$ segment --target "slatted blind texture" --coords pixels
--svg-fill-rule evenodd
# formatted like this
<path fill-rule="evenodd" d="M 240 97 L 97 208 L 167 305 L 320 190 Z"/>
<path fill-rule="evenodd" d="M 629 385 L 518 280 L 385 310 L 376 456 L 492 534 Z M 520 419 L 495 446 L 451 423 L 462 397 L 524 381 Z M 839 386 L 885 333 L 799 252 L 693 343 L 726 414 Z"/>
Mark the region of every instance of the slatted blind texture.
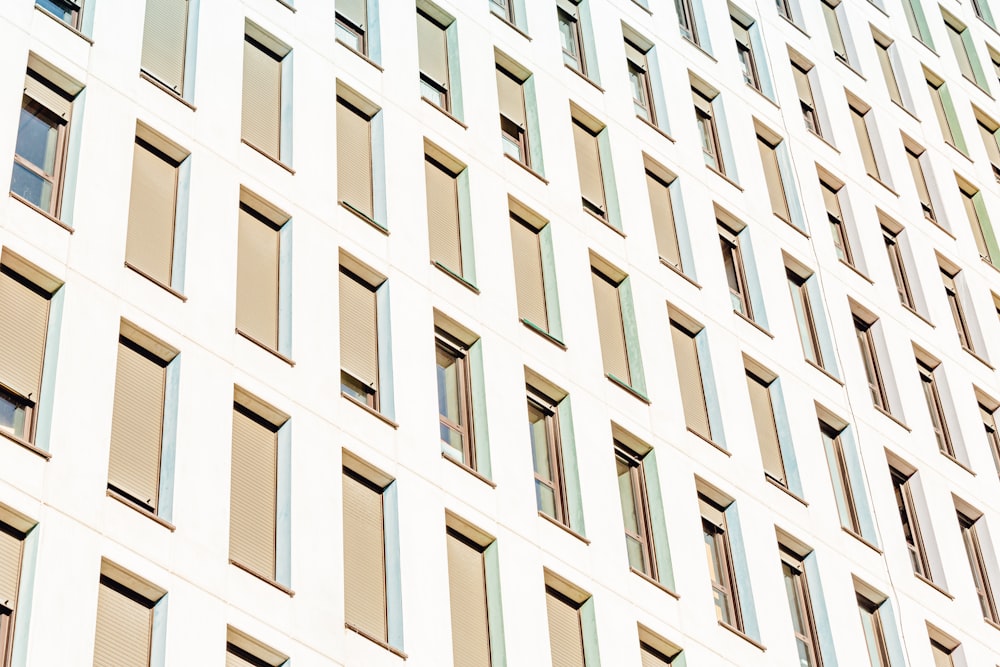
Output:
<path fill-rule="evenodd" d="M 668 667 L 673 661 L 664 656 L 659 652 L 645 644 L 640 643 L 641 667 Z"/>
<path fill-rule="evenodd" d="M 866 170 L 868 174 L 877 178 L 879 174 L 878 168 L 865 117 L 867 114 L 851 106 L 851 117 Z"/>
<path fill-rule="evenodd" d="M 139 352 L 131 345 L 120 341 L 118 349 L 117 372 L 112 423 L 108 481 L 111 486 L 150 506 L 155 511 L 158 498 L 166 369 L 161 363 Z"/>
<path fill-rule="evenodd" d="M 239 215 L 236 322 L 237 328 L 272 349 L 277 349 L 278 343 L 279 275 L 279 231 L 241 206 Z"/>
<path fill-rule="evenodd" d="M 602 211 L 606 211 L 605 197 L 598 142 L 597 136 L 588 129 L 574 120 L 573 131 L 581 191 L 582 197 Z"/>
<path fill-rule="evenodd" d="M 688 428 L 707 438 L 711 439 L 711 432 L 706 404 L 695 336 L 687 332 L 675 323 L 671 321 L 671 333 L 686 424 Z"/>
<path fill-rule="evenodd" d="M 7 526 L 0 524 L 0 604 L 5 606 L 12 611 L 15 609 L 19 582 L 19 575 L 22 557 L 23 540 L 18 536 Z M 4 636 L 0 635 L 1 642 Z"/>
<path fill-rule="evenodd" d="M 763 461 L 764 470 L 774 478 L 784 483 L 785 475 L 769 386 L 754 375 L 747 373 L 746 377 L 759 447 Z"/>
<path fill-rule="evenodd" d="M 523 83 L 502 69 L 498 67 L 496 71 L 500 113 L 521 127 L 526 128 L 525 108 L 523 90 Z"/>
<path fill-rule="evenodd" d="M 97 622 L 94 652 L 94 667 L 145 667 L 149 666 L 152 619 L 152 610 L 147 606 L 113 589 L 102 580 L 99 590 L 97 610 Z"/>
<path fill-rule="evenodd" d="M 659 256 L 666 261 L 677 268 L 681 268 L 681 260 L 670 193 L 669 185 L 647 171 L 646 177 L 655 235 Z"/>
<path fill-rule="evenodd" d="M 370 218 L 374 218 L 370 119 L 339 99 L 336 119 L 337 131 L 338 198 Z"/>
<path fill-rule="evenodd" d="M 281 59 L 247 36 L 244 42 L 242 119 L 242 139 L 273 158 L 280 159 L 281 109 Z"/>
<path fill-rule="evenodd" d="M 336 0 L 336 12 L 348 18 L 357 25 L 362 27 L 366 26 L 367 8 L 367 0 Z"/>
<path fill-rule="evenodd" d="M 539 232 L 529 227 L 512 216 L 510 221 L 516 288 L 519 316 L 548 332 L 549 328 L 545 296 Z"/>
<path fill-rule="evenodd" d="M 789 211 L 779 166 L 776 148 L 763 138 L 758 135 L 758 145 L 767 188 L 772 210 L 775 215 L 786 221 L 790 219 Z"/>
<path fill-rule="evenodd" d="M 595 270 L 592 270 L 592 276 L 598 327 L 605 372 L 612 375 L 625 382 L 630 382 L 626 343 L 619 296 L 617 285 Z"/>
<path fill-rule="evenodd" d="M 381 492 L 364 483 L 345 471 L 343 479 L 345 621 L 383 641 L 387 640 L 383 498 Z"/>
<path fill-rule="evenodd" d="M 234 407 L 233 420 L 230 526 L 230 559 L 272 580 L 275 575 L 277 469 L 277 437 L 275 431 L 249 416 L 242 409 Z"/>
<path fill-rule="evenodd" d="M 552 667 L 586 667 L 581 619 L 579 609 L 550 589 L 546 588 L 546 600 L 552 660 Z"/>
<path fill-rule="evenodd" d="M 361 381 L 377 390 L 378 386 L 377 331 L 376 295 L 374 289 L 342 269 L 340 275 L 340 318 L 341 368 Z"/>
<path fill-rule="evenodd" d="M 457 178 L 431 159 L 425 159 L 425 168 L 427 203 L 427 217 L 428 221 L 431 259 L 450 269 L 458 275 L 462 275 L 462 262 Z"/>
<path fill-rule="evenodd" d="M 447 549 L 454 667 L 488 667 L 491 663 L 484 561 L 482 552 L 449 531 L 447 535 Z"/>
<path fill-rule="evenodd" d="M 37 402 L 39 395 L 49 313 L 49 299 L 13 277 L 7 270 L 3 269 L 0 273 L 0 326 L 0 382 L 22 396 Z"/>
<path fill-rule="evenodd" d="M 178 167 L 146 143 L 137 139 L 134 148 L 134 153 L 126 248 L 126 261 L 165 285 L 170 285 L 172 269 L 178 178 Z"/>
<path fill-rule="evenodd" d="M 183 89 L 188 11 L 189 0 L 146 0 L 141 64 L 141 68 L 178 93 Z"/>
<path fill-rule="evenodd" d="M 29 70 L 26 76 L 24 93 L 29 97 L 35 100 L 62 118 L 69 120 L 72 102 L 64 92 L 57 89 L 35 73 Z"/>
<path fill-rule="evenodd" d="M 418 10 L 417 18 L 418 54 L 420 71 L 436 82 L 447 87 L 449 80 L 446 29 Z"/>

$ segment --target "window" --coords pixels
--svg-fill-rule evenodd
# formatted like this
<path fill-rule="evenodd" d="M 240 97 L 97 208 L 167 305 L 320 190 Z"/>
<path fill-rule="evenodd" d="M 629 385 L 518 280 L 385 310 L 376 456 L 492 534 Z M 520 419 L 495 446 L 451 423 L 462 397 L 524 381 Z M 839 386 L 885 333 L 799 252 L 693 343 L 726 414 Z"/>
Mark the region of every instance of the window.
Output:
<path fill-rule="evenodd" d="M 767 136 L 763 136 L 758 125 L 757 141 L 772 212 L 785 222 L 791 222 L 791 217 L 778 155 L 778 146 L 782 143 L 782 139 L 766 131 Z"/>
<path fill-rule="evenodd" d="M 957 283 L 958 272 L 952 273 L 942 268 L 941 274 L 946 296 L 960 342 L 963 348 L 975 355 L 973 340 L 962 304 Z"/>
<path fill-rule="evenodd" d="M 886 86 L 890 99 L 901 107 L 905 107 L 900 87 L 895 73 L 893 64 L 894 56 L 893 52 L 894 48 L 892 41 L 880 34 L 873 33 L 875 47 Z M 909 0 L 904 0 L 905 5 Z"/>
<path fill-rule="evenodd" d="M 926 81 L 929 93 L 944 140 L 964 153 L 965 145 L 958 123 L 951 97 L 946 83 L 942 80 L 934 80 L 925 69 Z"/>
<path fill-rule="evenodd" d="M 954 654 L 958 646 L 949 647 L 941 643 L 934 638 L 930 638 L 931 651 L 935 667 L 955 667 Z"/>
<path fill-rule="evenodd" d="M 488 590 L 490 575 L 487 560 L 487 552 L 496 548 L 494 539 L 463 523 L 461 527 L 449 525 L 446 532 L 452 639 L 454 662 L 456 666 L 490 666 L 492 649 L 489 615 L 496 610 L 491 609 Z M 449 514 L 449 521 L 455 524 L 460 523 Z"/>
<path fill-rule="evenodd" d="M 448 34 L 449 26 L 444 24 L 424 11 L 418 8 L 417 13 L 417 25 L 418 55 L 420 75 L 421 96 L 428 101 L 446 111 L 452 111 L 452 102 L 448 45 Z"/>
<path fill-rule="evenodd" d="M 732 306 L 734 311 L 752 320 L 753 315 L 746 275 L 744 269 L 740 239 L 740 234 L 733 232 L 719 221 L 717 220 L 724 269 L 726 274 Z"/>
<path fill-rule="evenodd" d="M 761 82 L 750 32 L 752 24 L 746 25 L 731 15 L 731 20 L 736 46 L 737 53 L 743 77 L 745 83 L 758 91 L 762 90 Z"/>
<path fill-rule="evenodd" d="M 981 192 L 970 184 L 959 181 L 959 188 L 963 203 L 981 259 L 992 264 L 997 260 L 997 256 L 992 250 L 993 233 L 983 200 Z"/>
<path fill-rule="evenodd" d="M 979 406 L 985 432 L 990 449 L 998 474 L 1000 474 L 1000 433 L 998 433 L 996 415 L 997 409 L 996 404 L 991 401 L 989 406 L 980 398 Z"/>
<path fill-rule="evenodd" d="M 902 0 L 904 14 L 913 37 L 933 49 L 933 44 L 928 26 L 921 5 L 921 0 Z"/>
<path fill-rule="evenodd" d="M 83 11 L 84 0 L 35 0 L 35 4 L 76 30 L 80 30 Z"/>
<path fill-rule="evenodd" d="M 946 13 L 942 12 L 948 36 L 962 75 L 968 80 L 981 87 L 985 87 L 986 83 L 981 71 L 978 59 L 975 53 L 971 34 L 966 26 L 960 23 L 953 17 Z"/>
<path fill-rule="evenodd" d="M 936 376 L 937 365 L 932 366 L 918 358 L 917 362 L 919 375 L 927 405 L 932 426 L 939 450 L 948 457 L 955 458 L 955 449 L 948 428 L 944 408 L 938 388 Z"/>
<path fill-rule="evenodd" d="M 757 439 L 766 476 L 781 486 L 787 488 L 789 486 L 782 454 L 770 385 L 776 381 L 773 377 L 767 380 L 760 377 L 749 369 L 746 369 L 746 378 Z"/>
<path fill-rule="evenodd" d="M 710 98 L 696 88 L 692 88 L 692 92 L 695 110 L 696 120 L 698 126 L 705 163 L 711 168 L 723 174 L 727 172 L 724 164 L 719 132 L 714 111 L 714 97 Z"/>
<path fill-rule="evenodd" d="M 143 36 L 141 65 L 142 71 L 178 95 L 184 95 L 185 62 L 186 58 L 189 0 L 150 0 L 146 3 Z"/>
<path fill-rule="evenodd" d="M 786 268 L 786 274 L 794 313 L 798 327 L 800 340 L 805 357 L 809 361 L 818 366 L 823 367 L 823 359 L 816 322 L 814 316 L 808 287 L 807 280 L 791 270 Z"/>
<path fill-rule="evenodd" d="M 573 118 L 573 134 L 581 191 L 583 209 L 605 221 L 610 222 L 603 171 L 601 161 L 601 151 L 599 137 L 603 130 L 589 127 L 576 118 Z"/>
<path fill-rule="evenodd" d="M 564 63 L 570 68 L 587 77 L 587 65 L 584 53 L 584 45 L 579 4 L 573 0 L 559 0 L 557 4 L 557 12 Z"/>
<path fill-rule="evenodd" d="M 856 535 L 861 535 L 861 525 L 855 500 L 852 481 L 847 461 L 847 454 L 842 437 L 844 429 L 837 429 L 821 420 L 819 424 L 822 438 L 827 455 L 835 499 L 842 527 Z"/>
<path fill-rule="evenodd" d="M 464 261 L 470 249 L 470 239 L 463 237 L 462 200 L 467 198 L 467 191 L 462 187 L 467 180 L 466 167 L 428 143 L 425 147 L 425 176 L 427 203 L 427 214 L 431 262 L 455 276 L 467 280 L 472 278 L 471 262 Z"/>
<path fill-rule="evenodd" d="M 819 136 L 823 136 L 823 131 L 820 121 L 817 105 L 814 96 L 810 79 L 813 75 L 813 65 L 806 66 L 793 59 L 791 63 L 792 71 L 796 86 L 803 118 L 806 128 Z"/>
<path fill-rule="evenodd" d="M 793 0 L 775 0 L 776 8 L 778 15 L 793 23 L 796 22 L 793 13 L 792 4 Z"/>
<path fill-rule="evenodd" d="M 181 200 L 181 166 L 187 159 L 188 153 L 149 128 L 138 124 L 134 150 L 125 259 L 127 265 L 161 285 L 169 287 L 179 283 L 174 269 L 184 249 L 174 247 L 185 221 L 177 212 L 186 203 Z"/>
<path fill-rule="evenodd" d="M 336 118 L 337 130 L 337 196 L 341 204 L 351 211 L 381 228 L 384 224 L 376 214 L 374 196 L 375 171 L 373 153 L 373 138 L 372 125 L 379 110 L 367 108 L 362 109 L 359 100 L 338 96 Z"/>
<path fill-rule="evenodd" d="M 896 503 L 903 531 L 904 538 L 910 557 L 911 565 L 915 574 L 928 580 L 932 579 L 932 572 L 922 538 L 911 488 L 911 481 L 916 473 L 906 474 L 890 466 L 890 474 Z"/>
<path fill-rule="evenodd" d="M 980 607 L 984 618 L 995 624 L 1000 622 L 1000 616 L 993 593 L 986 562 L 977 529 L 981 526 L 982 515 L 974 519 L 961 511 L 958 511 L 958 517 L 959 525 Z"/>
<path fill-rule="evenodd" d="M 489 0 L 491 12 L 511 24 L 516 25 L 516 18 L 514 4 L 515 0 Z"/>
<path fill-rule="evenodd" d="M 342 476 L 343 490 L 344 593 L 345 622 L 348 627 L 383 642 L 388 642 L 386 580 L 386 556 L 384 494 L 386 486 L 372 481 L 345 465 Z"/>
<path fill-rule="evenodd" d="M 288 216 L 243 190 L 239 211 L 236 305 L 236 329 L 238 333 L 267 349 L 284 352 L 288 351 L 287 334 L 281 331 L 281 312 L 290 306 L 282 297 L 287 288 L 283 283 L 282 257 L 288 250 L 281 243 L 283 225 L 288 224 Z"/>
<path fill-rule="evenodd" d="M 712 437 L 712 427 L 705 395 L 705 389 L 697 338 L 702 329 L 695 330 L 671 319 L 671 335 L 686 425 L 689 430 L 711 441 Z"/>
<path fill-rule="evenodd" d="M 796 554 L 783 545 L 779 545 L 779 549 L 785 592 L 791 614 L 800 667 L 818 667 L 821 663 L 819 640 L 805 568 L 805 558 Z"/>
<path fill-rule="evenodd" d="M 533 221 L 529 222 L 528 210 L 523 211 L 524 217 L 512 210 L 510 214 L 510 226 L 518 310 L 518 315 L 521 320 L 557 338 L 561 335 L 552 266 L 547 258 L 550 250 L 548 222 L 531 215 Z M 532 223 L 540 223 L 540 229 Z"/>
<path fill-rule="evenodd" d="M 712 589 L 717 620 L 722 623 L 742 631 L 743 625 L 736 581 L 735 570 L 733 566 L 731 548 L 726 517 L 726 508 L 704 495 L 699 493 L 698 497 L 701 514 L 704 544 Z"/>
<path fill-rule="evenodd" d="M 239 630 L 227 625 L 226 662 L 226 667 L 285 667 L 289 662 L 289 657 L 266 645 L 256 640 Z"/>
<path fill-rule="evenodd" d="M 853 320 L 862 360 L 864 366 L 870 394 L 874 406 L 888 413 L 890 407 L 885 385 L 878 362 L 874 337 L 872 329 L 874 322 L 867 322 L 855 315 Z"/>
<path fill-rule="evenodd" d="M 673 205 L 671 190 L 675 182 L 673 178 L 668 180 L 663 177 L 669 175 L 663 170 L 652 168 L 647 159 L 645 173 L 657 249 L 661 261 L 680 271 L 684 270 Z"/>
<path fill-rule="evenodd" d="M 993 69 L 993 73 L 996 78 L 1000 79 L 1000 55 L 991 48 L 988 48 Z"/>
<path fill-rule="evenodd" d="M 916 309 L 914 298 L 907 277 L 906 267 L 900 242 L 902 231 L 894 232 L 883 225 L 882 230 L 884 243 L 897 292 L 901 304 L 912 310 Z"/>
<path fill-rule="evenodd" d="M 984 146 L 995 178 L 1000 182 L 1000 141 L 997 134 L 1000 128 L 996 122 L 977 111 L 976 113 L 977 123 Z"/>
<path fill-rule="evenodd" d="M 681 34 L 690 41 L 696 44 L 700 44 L 698 29 L 693 2 L 696 0 L 675 0 L 675 7 L 678 17 L 678 22 Z"/>
<path fill-rule="evenodd" d="M 853 125 L 862 156 L 865 169 L 869 176 L 878 180 L 882 181 L 877 160 L 870 133 L 871 129 L 868 124 L 873 121 L 874 117 L 870 115 L 871 108 L 863 108 L 851 102 L 849 106 Z"/>
<path fill-rule="evenodd" d="M 66 168 L 68 139 L 73 96 L 48 81 L 44 76 L 29 69 L 26 76 L 19 120 L 10 190 L 12 194 L 55 218 L 59 218 L 61 212 Z"/>
<path fill-rule="evenodd" d="M 471 371 L 468 350 L 462 343 L 438 328 L 435 332 L 436 371 L 442 451 L 472 469 L 476 468 L 476 452 L 473 440 Z"/>
<path fill-rule="evenodd" d="M 972 0 L 971 4 L 974 12 L 977 17 L 991 24 L 992 26 L 991 16 L 988 20 L 986 13 L 985 15 L 983 8 L 985 4 L 987 6 L 985 0 Z"/>
<path fill-rule="evenodd" d="M 534 389 L 529 385 L 527 389 L 527 403 L 528 425 L 534 471 L 536 504 L 538 511 L 564 525 L 569 525 L 569 512 L 562 447 L 562 440 L 559 425 L 558 405 L 552 400 Z"/>
<path fill-rule="evenodd" d="M 531 166 L 531 154 L 529 150 L 524 90 L 525 80 L 518 78 L 498 64 L 496 70 L 496 76 L 499 99 L 501 135 L 504 153 L 513 159 L 529 167 Z"/>
<path fill-rule="evenodd" d="M 831 0 L 822 0 L 822 8 L 827 29 L 832 45 L 834 55 L 836 59 L 848 66 L 851 65 L 848 53 L 848 49 L 844 35 L 839 14 L 843 11 L 841 3 L 831 4 Z"/>
<path fill-rule="evenodd" d="M 616 472 L 618 489 L 625 528 L 625 538 L 629 563 L 631 568 L 657 580 L 656 561 L 653 552 L 653 535 L 646 492 L 645 473 L 641 457 L 621 443 L 616 441 L 615 446 Z"/>
<path fill-rule="evenodd" d="M 154 640 L 154 615 L 165 610 L 156 608 L 161 600 L 165 600 L 166 592 L 141 580 L 135 575 L 103 560 L 102 564 L 97 606 L 97 616 L 94 649 L 94 667 L 116 667 L 120 665 L 149 666 Z"/>
<path fill-rule="evenodd" d="M 592 278 L 598 327 L 605 373 L 628 386 L 633 386 L 633 366 L 630 359 L 630 343 L 625 331 L 625 317 L 631 317 L 631 313 L 626 313 L 622 303 L 622 289 L 628 277 L 621 275 L 612 278 L 599 268 L 592 265 Z"/>
<path fill-rule="evenodd" d="M 640 624 L 638 628 L 639 632 L 639 645 L 642 667 L 666 667 L 683 663 L 682 649 L 649 630 Z"/>
<path fill-rule="evenodd" d="M 344 394 L 377 411 L 380 407 L 379 382 L 380 369 L 379 356 L 379 310 L 377 302 L 377 292 L 384 279 L 375 285 L 341 264 L 339 277 L 340 305 L 341 389 Z"/>
<path fill-rule="evenodd" d="M 279 469 L 284 447 L 279 434 L 289 417 L 236 387 L 233 408 L 229 556 L 230 562 L 269 582 L 276 582 L 287 578 L 278 565 L 279 551 L 287 526 L 279 526 L 279 506 L 284 506 L 286 489 L 279 488 L 279 484 L 288 484 L 281 477 Z"/>
<path fill-rule="evenodd" d="M 635 112 L 638 117 L 652 124 L 656 124 L 656 111 L 654 107 L 652 83 L 647 60 L 648 53 L 630 41 L 626 39 L 625 46 L 627 65 Z"/>
<path fill-rule="evenodd" d="M 906 147 L 907 158 L 913 178 L 924 217 L 936 224 L 937 220 L 930 192 L 923 168 L 923 161 L 924 150 L 919 148 L 908 145 Z"/>
<path fill-rule="evenodd" d="M 285 96 L 290 95 L 291 78 L 284 71 L 291 49 L 276 40 L 248 22 L 244 42 L 242 116 L 242 140 L 265 155 L 279 162 L 287 162 L 290 155 L 290 114 L 285 110 L 291 103 Z"/>
<path fill-rule="evenodd" d="M 860 593 L 856 593 L 860 619 L 869 657 L 872 667 L 891 667 L 893 663 L 890 658 L 888 645 L 881 612 L 882 607 L 887 602 L 875 603 Z"/>
<path fill-rule="evenodd" d="M 336 39 L 349 48 L 363 55 L 369 55 L 368 14 L 368 0 L 336 0 L 336 10 L 335 14 L 336 22 Z"/>
<path fill-rule="evenodd" d="M 584 635 L 584 616 L 588 614 L 593 599 L 588 594 L 546 572 L 546 605 L 552 664 L 562 667 L 585 667 L 588 663 Z"/>
<path fill-rule="evenodd" d="M 0 520 L 0 664 L 9 665 L 12 651 L 18 601 L 18 590 L 21 577 L 21 569 L 24 549 L 25 531 Z"/>

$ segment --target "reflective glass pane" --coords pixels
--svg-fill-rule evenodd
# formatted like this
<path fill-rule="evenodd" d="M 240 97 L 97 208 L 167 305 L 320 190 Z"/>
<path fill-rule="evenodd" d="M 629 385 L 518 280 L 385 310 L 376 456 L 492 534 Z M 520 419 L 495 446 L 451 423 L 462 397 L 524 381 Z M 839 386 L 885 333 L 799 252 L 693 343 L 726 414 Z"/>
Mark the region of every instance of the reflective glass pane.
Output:
<path fill-rule="evenodd" d="M 553 481 L 552 466 L 549 447 L 547 427 L 545 415 L 533 405 L 529 403 L 529 430 L 535 474 L 546 480 Z"/>
<path fill-rule="evenodd" d="M 0 431 L 4 432 L 19 438 L 25 438 L 25 419 L 26 413 L 22 406 L 10 400 L 7 396 L 0 394 Z"/>
<path fill-rule="evenodd" d="M 36 103 L 28 101 L 25 97 L 25 103 L 22 107 L 20 116 L 16 146 L 16 154 L 47 174 L 52 174 L 55 168 L 56 152 L 58 137 L 58 125 L 54 120 L 51 113 Z"/>
<path fill-rule="evenodd" d="M 12 177 L 10 191 L 17 195 L 45 210 L 50 208 L 52 196 L 52 183 L 35 173 L 15 162 Z"/>
<path fill-rule="evenodd" d="M 639 528 L 637 510 L 632 481 L 631 469 L 629 465 L 620 459 L 616 459 L 617 466 L 618 484 L 621 504 L 626 532 L 639 533 Z"/>
<path fill-rule="evenodd" d="M 538 510 L 554 518 L 556 517 L 556 503 L 554 490 L 536 479 L 535 484 L 537 506 Z"/>

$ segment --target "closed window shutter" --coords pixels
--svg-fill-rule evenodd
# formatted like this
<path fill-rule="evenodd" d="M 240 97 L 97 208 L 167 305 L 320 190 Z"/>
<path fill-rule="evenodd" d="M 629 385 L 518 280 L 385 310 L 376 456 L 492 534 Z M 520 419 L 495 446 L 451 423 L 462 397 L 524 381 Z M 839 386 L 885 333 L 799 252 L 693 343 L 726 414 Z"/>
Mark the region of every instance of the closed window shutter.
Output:
<path fill-rule="evenodd" d="M 8 387 L 16 393 L 37 402 L 39 395 L 49 313 L 49 297 L 40 294 L 37 287 L 29 286 L 24 279 L 4 267 L 0 272 L 0 311 L 3 315 L 0 319 L 0 383 Z"/>
<path fill-rule="evenodd" d="M 72 100 L 62 90 L 58 89 L 36 74 L 29 70 L 25 80 L 24 93 L 65 120 L 69 119 L 72 104 Z"/>
<path fill-rule="evenodd" d="M 370 218 L 374 219 L 370 118 L 338 99 L 337 118 L 337 140 L 338 198 Z"/>
<path fill-rule="evenodd" d="M 142 52 L 142 69 L 146 71 L 175 91 L 180 93 L 183 87 L 188 11 L 189 0 L 147 0 L 145 12 Z"/>
<path fill-rule="evenodd" d="M 244 43 L 242 127 L 242 139 L 273 158 L 280 158 L 281 112 L 281 58 L 247 36 Z"/>
<path fill-rule="evenodd" d="M 233 426 L 230 525 L 230 559 L 270 579 L 275 575 L 277 458 L 277 437 L 273 428 L 236 406 L 233 412 Z"/>
<path fill-rule="evenodd" d="M 605 194 L 601 168 L 598 141 L 597 136 L 574 119 L 573 130 L 581 191 L 583 198 L 601 212 L 606 214 Z"/>
<path fill-rule="evenodd" d="M 585 667 L 586 663 L 584 649 L 583 636 L 579 608 L 552 589 L 546 588 L 546 600 L 552 660 L 552 667 Z"/>
<path fill-rule="evenodd" d="M 344 471 L 343 479 L 345 619 L 347 623 L 383 641 L 387 640 L 383 498 L 381 492 Z"/>
<path fill-rule="evenodd" d="M 149 665 L 152 621 L 151 604 L 145 601 L 140 602 L 132 597 L 139 598 L 133 593 L 128 596 L 119 591 L 118 586 L 108 580 L 102 579 L 99 591 L 97 610 L 97 622 L 94 653 L 94 667 L 145 667 Z"/>
<path fill-rule="evenodd" d="M 279 232 L 269 224 L 241 206 L 239 213 L 236 320 L 238 329 L 272 349 L 276 349 L 278 344 L 279 272 Z"/>
<path fill-rule="evenodd" d="M 674 660 L 667 658 L 658 651 L 644 644 L 640 644 L 641 660 L 641 667 L 669 667 Z"/>
<path fill-rule="evenodd" d="M 4 606 L 13 611 L 16 607 L 19 579 L 19 575 L 22 557 L 23 538 L 15 534 L 12 529 L 0 523 L 0 605 Z M 4 636 L 0 633 L 0 643 L 4 640 Z"/>
<path fill-rule="evenodd" d="M 772 210 L 775 215 L 786 221 L 791 220 L 777 157 L 776 146 L 773 146 L 758 135 L 758 145 Z"/>
<path fill-rule="evenodd" d="M 758 441 L 763 461 L 764 470 L 771 476 L 782 483 L 786 482 L 785 475 L 769 386 L 761 380 L 747 372 L 747 380 L 751 404 Z"/>
<path fill-rule="evenodd" d="M 449 80 L 446 29 L 418 10 L 417 19 L 418 49 L 419 67 L 421 72 L 428 77 L 447 88 Z"/>
<path fill-rule="evenodd" d="M 523 83 L 502 69 L 498 67 L 496 73 L 500 113 L 523 129 L 526 129 L 526 122 L 523 89 Z"/>
<path fill-rule="evenodd" d="M 539 232 L 529 227 L 512 216 L 510 221 L 517 297 L 520 317 L 547 331 L 549 328 L 545 296 Z"/>
<path fill-rule="evenodd" d="M 655 235 L 659 256 L 678 269 L 682 266 L 669 185 L 647 171 L 646 177 Z"/>
<path fill-rule="evenodd" d="M 135 144 L 126 246 L 126 261 L 163 284 L 169 285 L 171 280 L 178 179 L 177 165 L 147 143 L 137 139 Z"/>
<path fill-rule="evenodd" d="M 614 376 L 620 380 L 629 383 L 630 379 L 625 336 L 618 290 L 618 285 L 595 270 L 592 270 L 592 275 L 602 356 L 606 373 Z"/>
<path fill-rule="evenodd" d="M 457 177 L 445 170 L 442 166 L 428 158 L 425 162 L 425 167 L 427 198 L 427 212 L 430 240 L 431 259 L 462 276 L 462 265 Z"/>
<path fill-rule="evenodd" d="M 341 269 L 340 278 L 340 314 L 341 368 L 377 392 L 378 386 L 377 327 L 376 294 L 373 288 Z"/>
<path fill-rule="evenodd" d="M 690 429 L 706 438 L 711 438 L 711 433 L 695 336 L 682 329 L 675 323 L 671 321 L 671 332 L 686 424 Z"/>
<path fill-rule="evenodd" d="M 491 664 L 485 575 L 483 554 L 480 547 L 473 546 L 449 530 L 447 534 L 447 545 L 454 667 L 487 667 Z"/>
<path fill-rule="evenodd" d="M 108 478 L 109 485 L 156 511 L 158 497 L 165 383 L 166 373 L 163 363 L 134 348 L 132 344 L 124 340 L 119 343 Z"/>

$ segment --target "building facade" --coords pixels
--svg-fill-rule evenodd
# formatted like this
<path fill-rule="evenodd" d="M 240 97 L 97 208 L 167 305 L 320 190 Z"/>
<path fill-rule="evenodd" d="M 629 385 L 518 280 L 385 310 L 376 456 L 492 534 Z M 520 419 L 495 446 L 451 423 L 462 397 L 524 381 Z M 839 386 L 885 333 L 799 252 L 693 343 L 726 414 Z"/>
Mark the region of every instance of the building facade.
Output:
<path fill-rule="evenodd" d="M 8 0 L 0 9 L 0 153 L 10 160 L 10 195 L 0 202 L 0 665 L 585 666 L 989 667 L 1000 663 L 1000 375 L 1000 246 L 992 224 L 1000 199 L 1000 39 L 989 0 L 462 0 Z"/>

